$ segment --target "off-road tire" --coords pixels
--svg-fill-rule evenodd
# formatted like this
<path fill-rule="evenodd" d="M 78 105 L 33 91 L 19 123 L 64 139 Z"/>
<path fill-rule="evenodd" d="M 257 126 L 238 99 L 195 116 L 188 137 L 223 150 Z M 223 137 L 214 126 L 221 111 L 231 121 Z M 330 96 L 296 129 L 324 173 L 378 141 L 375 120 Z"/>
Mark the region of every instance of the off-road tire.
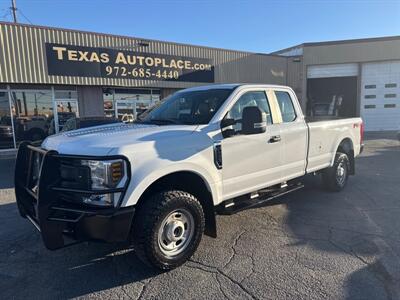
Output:
<path fill-rule="evenodd" d="M 201 205 L 197 199 L 192 195 L 186 192 L 177 190 L 170 190 L 154 194 L 141 205 L 135 213 L 133 228 L 133 240 L 135 252 L 141 260 L 161 270 L 169 270 L 178 267 L 187 261 L 193 254 L 196 250 L 201 240 L 204 229 L 205 223 L 204 213 Z M 178 209 L 184 209 L 192 215 L 194 222 L 194 231 L 191 239 L 188 243 L 184 251 L 175 256 L 171 257 L 165 256 L 159 245 L 159 232 L 163 222 L 168 215 Z"/>
<path fill-rule="evenodd" d="M 344 189 L 347 183 L 349 175 L 350 169 L 350 161 L 346 153 L 336 152 L 335 158 L 333 166 L 325 169 L 322 173 L 322 181 L 325 188 L 329 191 L 338 192 Z M 344 171 L 344 175 L 340 176 L 342 172 L 337 170 L 341 167 Z"/>

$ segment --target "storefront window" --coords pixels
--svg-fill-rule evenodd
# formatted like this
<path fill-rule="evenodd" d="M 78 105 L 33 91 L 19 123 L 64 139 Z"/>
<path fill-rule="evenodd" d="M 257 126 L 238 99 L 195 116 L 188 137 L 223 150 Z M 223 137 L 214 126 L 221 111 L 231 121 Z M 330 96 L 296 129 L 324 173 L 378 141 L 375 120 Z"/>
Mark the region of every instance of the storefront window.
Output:
<path fill-rule="evenodd" d="M 14 148 L 13 134 L 12 127 L 12 122 L 11 118 L 9 101 L 8 92 L 5 90 L 0 90 L 0 149 L 7 149 Z"/>
<path fill-rule="evenodd" d="M 113 117 L 118 119 L 124 122 L 133 122 L 138 116 L 152 105 L 160 100 L 160 90 L 142 89 L 115 89 L 107 88 L 103 89 L 104 109 L 104 113 L 106 117 Z"/>
<path fill-rule="evenodd" d="M 74 99 L 74 100 L 78 98 L 76 90 L 55 90 L 55 98 L 58 99 L 63 99 L 61 100 L 68 99 Z"/>
<path fill-rule="evenodd" d="M 114 90 L 110 89 L 103 89 L 103 93 L 104 109 L 104 114 L 106 117 L 115 118 L 114 98 Z"/>
<path fill-rule="evenodd" d="M 151 103 L 152 105 L 155 104 L 161 100 L 160 91 L 161 90 L 152 90 L 151 99 L 152 99 Z"/>
<path fill-rule="evenodd" d="M 17 143 L 24 140 L 35 141 L 40 141 L 49 135 L 49 131 L 50 125 L 53 119 L 53 107 L 52 94 L 51 90 L 29 90 L 25 91 L 11 90 L 11 106 L 14 123 L 14 132 Z"/>

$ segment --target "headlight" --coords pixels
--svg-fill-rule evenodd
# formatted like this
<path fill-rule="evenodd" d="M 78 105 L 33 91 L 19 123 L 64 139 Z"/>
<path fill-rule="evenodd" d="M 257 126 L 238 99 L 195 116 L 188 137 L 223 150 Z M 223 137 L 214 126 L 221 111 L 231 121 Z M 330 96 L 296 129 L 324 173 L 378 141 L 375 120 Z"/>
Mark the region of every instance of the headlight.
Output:
<path fill-rule="evenodd" d="M 114 188 L 118 187 L 125 175 L 125 162 L 119 158 L 118 160 L 95 161 L 96 160 L 82 160 L 81 164 L 89 167 L 91 172 L 91 188 L 94 190 L 100 190 Z"/>
<path fill-rule="evenodd" d="M 81 165 L 90 167 L 90 174 L 91 190 L 104 190 L 116 188 L 123 187 L 125 183 L 127 178 L 126 173 L 126 165 L 125 161 L 121 159 L 115 160 L 105 160 L 101 161 L 93 160 L 82 160 Z M 83 202 L 89 204 L 101 206 L 111 206 L 116 204 L 120 197 L 121 193 L 105 193 L 107 194 L 93 195 L 89 197 L 84 197 Z"/>

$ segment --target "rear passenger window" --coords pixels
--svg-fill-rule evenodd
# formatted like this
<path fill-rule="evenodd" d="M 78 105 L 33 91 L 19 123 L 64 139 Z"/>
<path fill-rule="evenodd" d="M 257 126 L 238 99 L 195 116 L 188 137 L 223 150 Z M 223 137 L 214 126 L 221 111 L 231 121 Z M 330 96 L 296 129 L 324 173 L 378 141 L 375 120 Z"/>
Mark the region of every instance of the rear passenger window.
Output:
<path fill-rule="evenodd" d="M 283 123 L 284 122 L 291 122 L 295 120 L 296 118 L 296 113 L 290 96 L 287 92 L 279 91 L 275 91 L 276 98 L 279 105 L 282 116 Z"/>

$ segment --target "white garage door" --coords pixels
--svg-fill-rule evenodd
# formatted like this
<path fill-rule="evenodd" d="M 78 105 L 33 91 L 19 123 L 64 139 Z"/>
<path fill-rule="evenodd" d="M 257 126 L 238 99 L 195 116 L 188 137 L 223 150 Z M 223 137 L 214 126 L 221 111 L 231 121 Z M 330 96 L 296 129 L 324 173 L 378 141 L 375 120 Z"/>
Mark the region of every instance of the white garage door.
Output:
<path fill-rule="evenodd" d="M 361 115 L 364 121 L 366 131 L 396 130 L 400 130 L 400 61 L 390 61 L 392 62 L 370 63 L 362 64 L 361 91 Z"/>

